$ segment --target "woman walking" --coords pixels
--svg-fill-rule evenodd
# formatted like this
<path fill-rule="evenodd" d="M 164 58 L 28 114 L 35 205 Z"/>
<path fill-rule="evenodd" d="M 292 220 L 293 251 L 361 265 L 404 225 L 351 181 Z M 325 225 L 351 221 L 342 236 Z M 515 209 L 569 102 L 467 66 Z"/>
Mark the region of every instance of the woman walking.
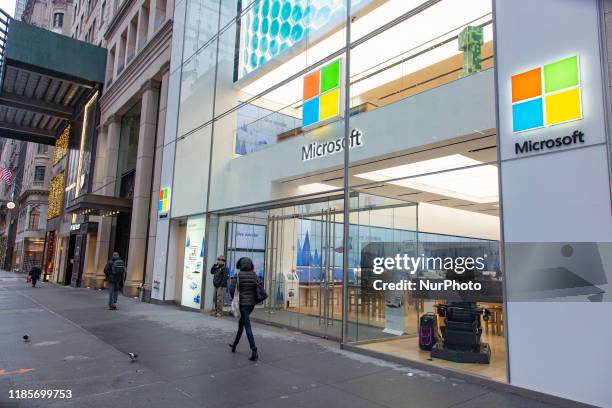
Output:
<path fill-rule="evenodd" d="M 254 361 L 258 361 L 258 352 L 252 330 L 250 320 L 250 316 L 256 304 L 256 288 L 258 279 L 254 269 L 253 261 L 247 257 L 243 257 L 238 260 L 236 267 L 239 271 L 231 280 L 229 288 L 230 293 L 233 299 L 236 288 L 238 289 L 240 317 L 238 323 L 238 330 L 234 342 L 229 345 L 234 353 L 245 329 L 252 353 L 249 360 Z"/>

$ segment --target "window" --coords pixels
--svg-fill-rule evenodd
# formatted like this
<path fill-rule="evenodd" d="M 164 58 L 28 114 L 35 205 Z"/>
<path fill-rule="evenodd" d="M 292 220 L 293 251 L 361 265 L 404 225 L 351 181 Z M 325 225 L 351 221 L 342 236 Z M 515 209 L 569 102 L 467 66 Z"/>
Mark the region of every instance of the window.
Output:
<path fill-rule="evenodd" d="M 64 15 L 65 14 L 57 12 L 59 13 L 54 13 L 53 27 L 55 28 L 59 28 L 63 27 L 63 23 Z"/>
<path fill-rule="evenodd" d="M 39 229 L 40 211 L 35 206 L 30 212 L 30 216 L 28 225 L 28 229 L 32 230 Z"/>
<path fill-rule="evenodd" d="M 47 154 L 48 152 L 48 146 L 43 144 L 38 144 L 37 153 L 38 154 Z"/>
<path fill-rule="evenodd" d="M 106 2 L 102 2 L 101 8 L 100 19 L 100 26 L 102 26 L 103 25 L 105 20 L 106 6 Z"/>
<path fill-rule="evenodd" d="M 45 167 L 43 166 L 37 166 L 35 167 L 34 180 L 36 182 L 44 182 L 45 176 Z"/>

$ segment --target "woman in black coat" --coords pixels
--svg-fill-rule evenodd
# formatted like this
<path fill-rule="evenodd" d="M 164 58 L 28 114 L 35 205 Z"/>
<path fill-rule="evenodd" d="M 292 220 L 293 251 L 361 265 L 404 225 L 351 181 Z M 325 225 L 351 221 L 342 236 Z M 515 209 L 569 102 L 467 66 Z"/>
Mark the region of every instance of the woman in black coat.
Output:
<path fill-rule="evenodd" d="M 236 267 L 239 271 L 236 277 L 232 278 L 230 283 L 229 290 L 233 299 L 236 287 L 238 287 L 239 295 L 239 305 L 240 317 L 238 323 L 238 330 L 234 342 L 229 345 L 234 353 L 245 329 L 252 353 L 249 359 L 252 361 L 258 361 L 258 353 L 250 322 L 250 316 L 256 304 L 256 288 L 258 281 L 252 260 L 246 256 L 238 260 Z"/>

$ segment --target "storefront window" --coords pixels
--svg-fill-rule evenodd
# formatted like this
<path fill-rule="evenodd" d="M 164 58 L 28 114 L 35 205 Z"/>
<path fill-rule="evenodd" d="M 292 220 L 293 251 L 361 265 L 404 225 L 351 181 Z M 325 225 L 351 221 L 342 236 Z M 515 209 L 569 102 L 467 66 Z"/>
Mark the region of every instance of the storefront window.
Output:
<path fill-rule="evenodd" d="M 463 4 L 450 0 L 430 4 L 420 1 L 390 1 L 382 4 L 370 12 L 355 18 L 351 26 L 351 41 L 355 44 L 351 52 L 351 115 L 367 112 L 450 82 L 493 66 L 492 23 L 491 0 L 477 0 Z M 398 22 L 398 16 L 403 18 Z"/>
<path fill-rule="evenodd" d="M 209 241 L 216 242 L 217 253 L 225 255 L 231 274 L 235 274 L 236 261 L 245 255 L 253 260 L 257 274 L 264 283 L 269 297 L 262 307 L 256 308 L 252 317 L 260 320 L 288 326 L 304 331 L 336 339 L 341 338 L 342 282 L 342 195 L 332 197 L 316 196 L 299 204 L 282 204 L 254 209 L 230 215 L 214 215 L 215 227 L 210 229 Z"/>
<path fill-rule="evenodd" d="M 437 2 L 390 0 L 363 10 L 352 10 L 350 68 L 350 129 L 359 129 L 363 146 L 349 150 L 350 220 L 348 241 L 357 253 L 349 258 L 349 268 L 357 269 L 350 260 L 359 258 L 358 273 L 348 283 L 347 326 L 348 342 L 367 350 L 485 376 L 501 381 L 506 381 L 506 353 L 503 326 L 503 294 L 499 252 L 500 230 L 494 99 L 492 67 L 492 8 L 490 0 L 480 0 L 462 4 L 449 0 Z M 341 171 L 337 171 L 313 180 L 336 188 L 342 187 Z M 462 262 L 472 259 L 469 269 Z"/>
<path fill-rule="evenodd" d="M 496 196 L 479 203 L 449 204 L 452 198 L 421 200 L 418 196 L 428 194 L 425 188 L 408 196 L 404 202 L 360 192 L 351 201 L 351 225 L 349 241 L 359 253 L 359 274 L 354 282 L 349 281 L 348 329 L 349 341 L 365 349 L 458 370 L 465 370 L 501 381 L 506 380 L 505 343 L 503 325 L 503 296 L 499 249 L 499 234 L 498 203 Z M 439 173 L 439 180 L 447 180 L 458 184 L 469 177 L 463 169 Z M 396 186 L 422 187 L 428 176 L 394 181 Z M 453 310 L 471 319 L 458 331 L 447 310 Z M 423 333 L 431 338 L 431 344 L 423 346 L 421 339 Z M 475 173 L 487 173 L 485 168 L 473 168 Z M 357 190 L 367 190 L 375 185 L 365 185 Z M 473 188 L 478 188 L 475 183 L 467 182 Z M 435 285 L 453 284 L 444 288 Z M 433 322 L 431 326 L 426 325 L 427 320 Z M 430 346 L 436 343 L 433 353 Z M 464 196 L 463 200 L 476 198 Z M 473 285 L 482 286 L 477 291 Z"/>
<path fill-rule="evenodd" d="M 351 0 L 351 44 L 346 47 L 346 1 L 289 1 L 259 0 L 222 4 L 218 35 L 190 38 L 182 68 L 181 101 L 173 179 L 173 218 L 207 214 L 207 270 L 222 253 L 232 273 L 239 257 L 250 256 L 271 297 L 252 314 L 255 318 L 335 339 L 373 351 L 484 375 L 504 382 L 506 377 L 503 295 L 499 251 L 499 197 L 493 66 L 491 1 L 479 0 L 459 5 L 454 1 Z M 411 260 L 435 258 L 478 258 L 480 268 L 465 276 L 485 289 L 465 295 L 461 290 L 408 290 L 398 286 L 378 288 L 378 283 L 427 282 L 433 285 L 462 275 L 456 264 L 423 264 L 409 271 L 390 265 L 397 256 Z M 419 347 L 419 338 L 427 321 L 433 338 L 452 347 L 434 352 Z M 456 316 L 463 315 L 472 330 L 457 334 Z M 202 305 L 211 305 L 210 281 L 205 280 Z M 212 7 L 213 2 L 193 2 L 192 9 Z M 345 168 L 348 172 L 348 203 L 344 203 Z M 386 272 L 379 270 L 379 259 L 390 259 Z M 453 346 L 468 348 L 471 353 L 454 353 Z"/>

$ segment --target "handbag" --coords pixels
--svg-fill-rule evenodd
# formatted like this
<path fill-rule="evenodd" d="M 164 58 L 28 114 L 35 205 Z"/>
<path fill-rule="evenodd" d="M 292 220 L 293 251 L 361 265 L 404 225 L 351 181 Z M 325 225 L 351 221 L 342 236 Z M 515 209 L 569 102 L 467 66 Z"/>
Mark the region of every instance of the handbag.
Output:
<path fill-rule="evenodd" d="M 240 317 L 240 310 L 239 305 L 240 307 L 239 284 L 239 273 L 237 273 L 236 278 L 236 286 L 231 304 L 231 310 L 233 315 L 238 318 Z"/>
<path fill-rule="evenodd" d="M 265 301 L 268 297 L 268 295 L 264 288 L 263 282 L 258 279 L 257 278 L 256 287 L 256 303 L 259 304 Z"/>

